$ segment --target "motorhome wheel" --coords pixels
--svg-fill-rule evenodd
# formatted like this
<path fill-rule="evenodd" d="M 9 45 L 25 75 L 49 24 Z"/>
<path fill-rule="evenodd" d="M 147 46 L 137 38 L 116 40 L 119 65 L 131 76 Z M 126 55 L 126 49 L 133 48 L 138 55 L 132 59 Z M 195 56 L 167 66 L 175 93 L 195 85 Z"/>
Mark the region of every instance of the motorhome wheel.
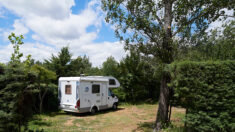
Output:
<path fill-rule="evenodd" d="M 117 108 L 117 103 L 114 103 L 113 105 L 113 109 L 116 110 Z"/>
<path fill-rule="evenodd" d="M 95 107 L 94 106 L 91 110 L 91 114 L 93 115 L 97 112 L 97 108 Z"/>

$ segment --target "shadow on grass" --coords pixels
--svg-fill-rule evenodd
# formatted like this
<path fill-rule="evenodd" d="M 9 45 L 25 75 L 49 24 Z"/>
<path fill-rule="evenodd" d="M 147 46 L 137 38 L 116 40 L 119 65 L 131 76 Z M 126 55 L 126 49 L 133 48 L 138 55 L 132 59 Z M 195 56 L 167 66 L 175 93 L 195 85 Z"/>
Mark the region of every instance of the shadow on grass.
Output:
<path fill-rule="evenodd" d="M 88 116 L 93 116 L 103 114 L 114 112 L 123 110 L 126 108 L 117 108 L 116 110 L 110 109 L 102 110 L 97 112 L 93 115 L 89 112 L 84 113 L 80 113 L 66 112 L 62 111 L 56 112 L 51 112 L 43 113 L 42 115 L 48 116 L 50 117 L 54 117 L 60 115 L 66 115 L 79 116 L 83 117 Z M 34 120 L 39 120 L 35 118 Z"/>
<path fill-rule="evenodd" d="M 140 131 L 149 132 L 153 131 L 154 126 L 154 122 L 141 122 L 143 123 L 139 123 L 137 128 L 133 130 L 133 132 Z"/>
<path fill-rule="evenodd" d="M 81 113 L 75 113 L 65 112 L 68 114 L 76 116 L 84 117 L 89 116 L 93 116 L 105 114 L 109 113 L 114 112 L 120 111 L 126 109 L 124 108 L 117 108 L 116 110 L 110 109 L 103 110 L 99 111 L 94 114 L 89 113 L 91 112 Z"/>
<path fill-rule="evenodd" d="M 126 102 L 121 102 L 118 104 L 123 105 L 138 105 L 147 104 L 151 105 L 158 104 L 158 100 L 148 99 L 147 99 L 143 101 L 139 101 L 131 102 L 132 101 Z"/>
<path fill-rule="evenodd" d="M 59 112 L 49 112 L 42 114 L 50 117 L 52 117 L 60 115 L 67 115 L 67 113 L 62 111 L 57 111 Z"/>
<path fill-rule="evenodd" d="M 142 131 L 147 132 L 152 132 L 154 128 L 154 123 L 156 122 L 141 122 L 143 123 L 139 123 L 137 128 L 132 131 L 135 132 Z M 163 129 L 163 131 L 166 131 L 169 132 L 167 131 L 172 132 L 185 132 L 185 130 L 183 126 L 177 126 L 172 125 L 168 126 L 169 127 Z"/>
<path fill-rule="evenodd" d="M 31 125 L 42 126 L 51 126 L 52 125 L 51 122 L 48 122 L 42 119 L 38 118 L 33 118 L 31 122 Z"/>
<path fill-rule="evenodd" d="M 51 123 L 42 121 L 43 120 L 36 120 L 35 122 L 34 120 L 32 124 L 34 125 L 41 126 L 51 126 Z"/>

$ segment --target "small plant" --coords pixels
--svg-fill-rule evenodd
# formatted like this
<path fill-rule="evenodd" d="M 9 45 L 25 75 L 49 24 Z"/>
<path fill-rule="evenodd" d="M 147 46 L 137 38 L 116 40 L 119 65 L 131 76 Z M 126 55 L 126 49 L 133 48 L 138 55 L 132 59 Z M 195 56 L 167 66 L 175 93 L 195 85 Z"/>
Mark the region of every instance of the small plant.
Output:
<path fill-rule="evenodd" d="M 23 35 L 17 36 L 16 37 L 15 33 L 10 33 L 12 34 L 8 36 L 9 41 L 12 43 L 14 49 L 14 53 L 13 51 L 11 58 L 11 62 L 18 63 L 20 62 L 20 59 L 23 55 L 23 53 L 20 53 L 19 48 L 19 46 L 23 44 L 25 42 L 21 41 L 24 39 Z"/>

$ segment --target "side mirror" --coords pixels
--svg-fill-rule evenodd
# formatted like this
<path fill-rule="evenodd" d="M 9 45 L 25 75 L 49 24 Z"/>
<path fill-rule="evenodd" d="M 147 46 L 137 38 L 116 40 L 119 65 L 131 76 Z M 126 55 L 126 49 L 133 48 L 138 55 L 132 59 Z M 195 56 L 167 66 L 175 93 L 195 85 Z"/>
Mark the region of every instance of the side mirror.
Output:
<path fill-rule="evenodd" d="M 112 92 L 111 96 L 114 98 L 115 96 Z"/>

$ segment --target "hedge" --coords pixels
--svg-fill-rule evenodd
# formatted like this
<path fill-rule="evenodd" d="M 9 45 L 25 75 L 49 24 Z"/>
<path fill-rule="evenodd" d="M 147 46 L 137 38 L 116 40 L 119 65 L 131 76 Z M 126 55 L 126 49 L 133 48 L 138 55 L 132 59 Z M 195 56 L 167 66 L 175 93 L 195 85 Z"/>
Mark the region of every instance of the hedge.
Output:
<path fill-rule="evenodd" d="M 176 103 L 187 109 L 186 110 L 186 115 L 185 122 L 187 125 L 188 130 L 195 131 L 205 132 L 222 131 L 226 131 L 228 132 L 235 131 L 235 61 L 215 61 L 199 62 L 186 61 L 182 62 L 178 62 L 170 64 L 167 71 L 171 74 L 171 83 L 168 85 L 174 89 L 174 95 Z"/>

